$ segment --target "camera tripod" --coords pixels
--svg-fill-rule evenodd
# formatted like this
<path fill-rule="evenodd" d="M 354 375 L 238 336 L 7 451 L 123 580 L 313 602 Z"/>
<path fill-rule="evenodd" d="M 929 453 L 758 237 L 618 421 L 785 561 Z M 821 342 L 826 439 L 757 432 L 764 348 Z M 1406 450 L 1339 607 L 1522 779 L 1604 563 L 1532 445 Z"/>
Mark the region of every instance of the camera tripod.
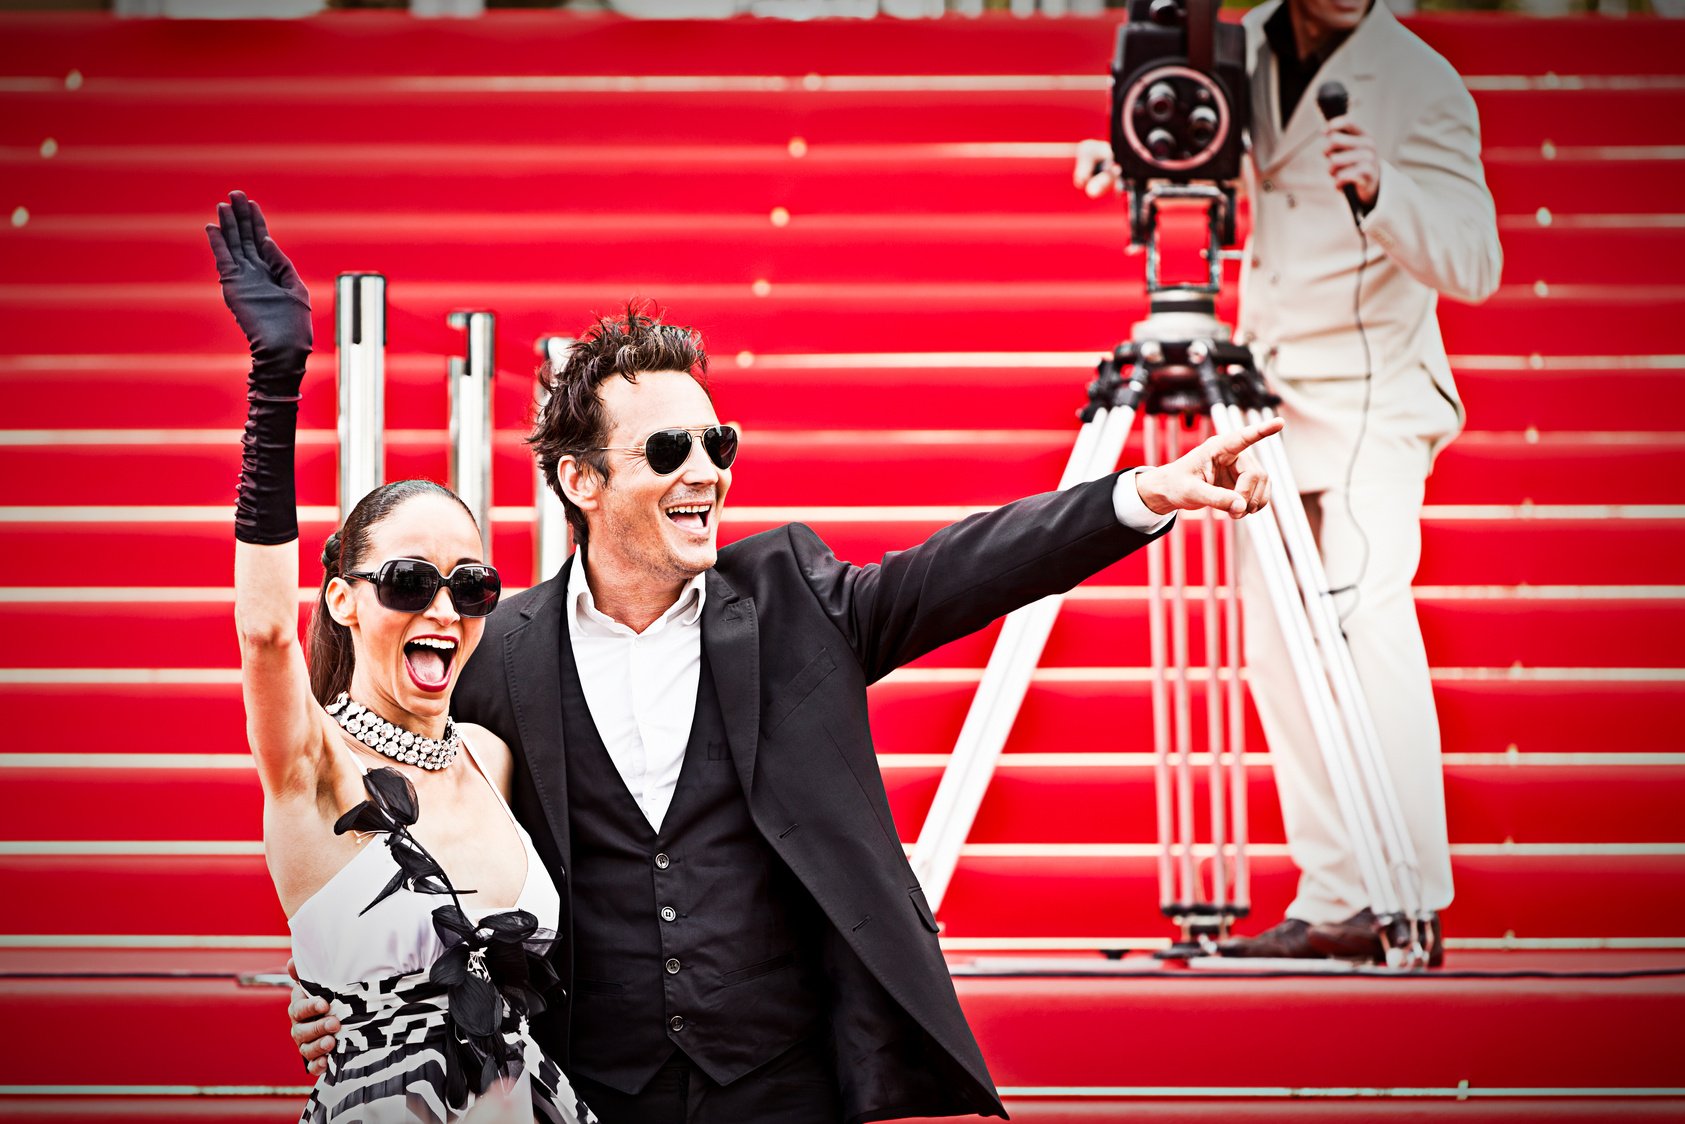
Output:
<path fill-rule="evenodd" d="M 1197 844 L 1186 537 L 1173 531 L 1148 545 L 1158 880 L 1161 911 L 1179 928 L 1179 938 L 1161 957 L 1204 957 L 1251 908 L 1234 520 L 1200 513 L 1210 844 Z M 1116 467 L 1136 418 L 1143 415 L 1143 451 L 1147 464 L 1180 457 L 1183 431 L 1205 426 L 1222 435 L 1274 417 L 1276 404 L 1247 347 L 1235 343 L 1215 313 L 1226 197 L 1220 190 L 1198 185 L 1156 185 L 1145 194 L 1148 315 L 1098 368 L 1060 488 L 1098 478 Z M 1238 521 L 1261 572 L 1380 934 L 1388 968 L 1417 968 L 1427 964 L 1431 915 L 1424 909 L 1417 859 L 1333 600 L 1316 542 L 1279 437 L 1268 437 L 1252 448 L 1272 483 L 1268 509 Z M 911 858 L 933 908 L 939 905 L 1062 601 L 1055 595 L 1007 616 Z M 1162 285 L 1155 224 L 1158 199 L 1169 197 L 1207 203 L 1207 283 Z M 1201 876 L 1199 852 L 1210 853 L 1210 890 Z"/>

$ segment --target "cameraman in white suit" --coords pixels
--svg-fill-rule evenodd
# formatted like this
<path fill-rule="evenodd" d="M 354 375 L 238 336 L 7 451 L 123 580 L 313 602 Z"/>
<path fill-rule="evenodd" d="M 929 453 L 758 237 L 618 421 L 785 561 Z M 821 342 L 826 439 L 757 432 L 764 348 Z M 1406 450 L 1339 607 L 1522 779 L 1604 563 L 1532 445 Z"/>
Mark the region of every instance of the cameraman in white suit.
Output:
<path fill-rule="evenodd" d="M 1272 0 L 1245 16 L 1252 119 L 1247 185 L 1253 217 L 1240 290 L 1240 338 L 1251 345 L 1288 421 L 1283 441 L 1321 552 L 1421 868 L 1423 905 L 1437 912 L 1453 899 L 1437 719 L 1429 671 L 1410 586 L 1419 562 L 1424 484 L 1436 454 L 1462 428 L 1463 414 L 1436 318 L 1438 296 L 1480 302 L 1498 286 L 1502 260 L 1493 202 L 1483 177 L 1476 106 L 1453 68 L 1378 2 L 1367 0 Z M 1254 937 L 1227 941 L 1221 951 L 1231 956 L 1380 958 L 1381 946 L 1353 853 L 1256 565 L 1247 557 L 1242 570 L 1248 675 L 1271 750 L 1291 856 L 1302 875 L 1283 922 Z M 1094 198 L 1113 190 L 1119 173 L 1106 142 L 1090 140 L 1078 146 L 1075 182 Z M 1324 122 L 1315 90 L 1329 80 L 1341 82 L 1350 96 L 1347 113 Z M 1443 958 L 1434 920 L 1430 964 Z M 1355 191 L 1355 213 L 1342 192 Z"/>

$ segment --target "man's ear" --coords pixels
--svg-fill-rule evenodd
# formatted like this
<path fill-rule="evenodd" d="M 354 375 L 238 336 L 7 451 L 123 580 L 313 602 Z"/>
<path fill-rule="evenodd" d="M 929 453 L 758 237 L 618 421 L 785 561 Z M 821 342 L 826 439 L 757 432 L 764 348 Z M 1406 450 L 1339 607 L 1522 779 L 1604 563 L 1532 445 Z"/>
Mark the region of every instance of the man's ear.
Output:
<path fill-rule="evenodd" d="M 557 478 L 562 492 L 574 506 L 587 513 L 597 510 L 600 505 L 600 493 L 606 485 L 601 475 L 589 464 L 572 455 L 564 455 L 557 462 Z"/>
<path fill-rule="evenodd" d="M 356 625 L 356 602 L 352 592 L 351 583 L 340 577 L 331 578 L 325 593 L 325 602 L 331 617 L 338 623 L 347 627 Z"/>

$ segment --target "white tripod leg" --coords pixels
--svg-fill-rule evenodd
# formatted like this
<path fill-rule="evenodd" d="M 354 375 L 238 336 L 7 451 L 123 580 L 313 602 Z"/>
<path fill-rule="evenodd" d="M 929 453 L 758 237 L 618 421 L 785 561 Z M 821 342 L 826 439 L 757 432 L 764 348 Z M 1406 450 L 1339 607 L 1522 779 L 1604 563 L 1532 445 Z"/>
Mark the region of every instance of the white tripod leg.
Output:
<path fill-rule="evenodd" d="M 1254 550 L 1316 738 L 1327 766 L 1337 806 L 1348 830 L 1361 879 L 1378 912 L 1396 912 L 1396 896 L 1378 843 L 1380 838 L 1370 809 L 1360 793 L 1352 760 L 1351 742 L 1318 651 L 1315 634 L 1290 565 L 1278 522 L 1304 518 L 1295 491 L 1275 491 L 1278 483 L 1272 476 L 1272 509 L 1276 519 L 1247 518 L 1243 523 Z M 1211 412 L 1219 433 L 1239 429 L 1239 411 L 1219 404 Z M 1255 450 L 1280 440 L 1273 436 L 1255 446 Z"/>
<path fill-rule="evenodd" d="M 1168 917 L 1177 917 L 1181 913 L 1176 876 L 1177 854 L 1173 833 L 1172 735 L 1169 678 L 1168 627 L 1166 603 L 1165 540 L 1161 537 L 1148 544 L 1147 551 L 1149 594 L 1149 636 L 1152 670 L 1150 689 L 1152 717 L 1159 898 L 1161 912 Z M 1143 461 L 1149 464 L 1159 464 L 1159 427 L 1150 416 L 1143 426 Z"/>
<path fill-rule="evenodd" d="M 1370 904 L 1383 918 L 1402 912 L 1413 920 L 1424 920 L 1419 864 L 1380 745 L 1379 736 L 1344 635 L 1315 539 L 1301 505 L 1295 502 L 1279 511 L 1285 543 L 1305 601 L 1308 616 L 1351 743 L 1351 766 L 1357 787 L 1372 816 L 1391 893 L 1389 908 L 1380 899 Z M 1272 494 L 1297 498 L 1299 494 L 1284 450 L 1277 439 L 1259 443 L 1260 461 L 1272 480 Z M 1419 959 L 1426 954 L 1411 941 L 1411 948 L 1399 949 L 1388 939 L 1388 963 Z M 1273 412 L 1252 411 L 1247 420 L 1265 420 Z"/>
<path fill-rule="evenodd" d="M 1225 595 L 1223 607 L 1225 643 L 1224 711 L 1227 723 L 1228 767 L 1234 860 L 1233 912 L 1236 917 L 1246 916 L 1250 909 L 1249 834 L 1248 804 L 1249 794 L 1245 757 L 1245 715 L 1241 676 L 1242 650 L 1238 597 L 1237 545 L 1234 521 L 1220 519 L 1213 513 L 1209 515 L 1211 525 L 1221 530 Z"/>
<path fill-rule="evenodd" d="M 1055 594 L 1007 615 L 910 858 L 932 910 L 939 910 L 964 845 L 1062 603 L 1064 596 Z M 1080 430 L 1059 486 L 1061 490 L 1100 477 L 1116 467 L 1134 419 L 1132 409 L 1101 409 Z"/>
<path fill-rule="evenodd" d="M 1213 859 L 1211 886 L 1211 900 L 1220 937 L 1227 936 L 1230 916 L 1229 860 L 1227 834 L 1229 802 L 1225 798 L 1224 748 L 1225 734 L 1222 711 L 1223 621 L 1219 590 L 1217 522 L 1211 509 L 1202 509 L 1199 516 L 1201 551 L 1201 583 L 1206 673 L 1205 699 L 1206 741 L 1209 761 L 1207 770 Z"/>
<path fill-rule="evenodd" d="M 1171 629 L 1173 729 L 1176 821 L 1178 842 L 1179 902 L 1184 912 L 1184 925 L 1191 931 L 1196 919 L 1196 907 L 1203 897 L 1196 856 L 1195 804 L 1189 679 L 1189 612 L 1187 598 L 1186 538 L 1179 527 L 1166 536 L 1170 560 Z M 1168 464 L 1181 456 L 1178 421 L 1173 415 L 1158 418 L 1164 437 L 1163 461 Z"/>

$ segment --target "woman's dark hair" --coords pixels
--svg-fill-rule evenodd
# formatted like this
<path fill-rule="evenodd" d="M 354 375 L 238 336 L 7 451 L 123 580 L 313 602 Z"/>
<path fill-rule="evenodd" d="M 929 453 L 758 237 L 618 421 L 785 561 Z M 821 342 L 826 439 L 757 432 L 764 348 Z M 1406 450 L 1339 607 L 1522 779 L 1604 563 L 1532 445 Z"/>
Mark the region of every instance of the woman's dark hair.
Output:
<path fill-rule="evenodd" d="M 473 522 L 473 514 L 454 492 L 428 479 L 411 479 L 385 483 L 369 493 L 353 507 L 341 528 L 329 536 L 320 555 L 324 571 L 307 636 L 307 662 L 312 692 L 318 702 L 325 706 L 349 688 L 355 661 L 350 628 L 336 621 L 327 608 L 326 593 L 331 580 L 359 567 L 366 561 L 372 529 L 413 497 L 430 494 L 444 496 L 457 503 Z"/>
<path fill-rule="evenodd" d="M 611 425 L 598 390 L 607 379 L 617 375 L 635 383 L 641 371 L 688 371 L 706 393 L 707 358 L 699 333 L 693 328 L 664 324 L 650 302 L 631 301 L 622 320 L 600 316 L 571 347 L 560 369 L 547 361 L 537 375 L 548 396 L 527 439 L 549 488 L 560 497 L 576 543 L 585 544 L 589 534 L 583 513 L 562 493 L 557 470 L 561 458 L 571 456 L 606 482 L 609 476 L 609 459 L 599 450 L 606 442 Z"/>

